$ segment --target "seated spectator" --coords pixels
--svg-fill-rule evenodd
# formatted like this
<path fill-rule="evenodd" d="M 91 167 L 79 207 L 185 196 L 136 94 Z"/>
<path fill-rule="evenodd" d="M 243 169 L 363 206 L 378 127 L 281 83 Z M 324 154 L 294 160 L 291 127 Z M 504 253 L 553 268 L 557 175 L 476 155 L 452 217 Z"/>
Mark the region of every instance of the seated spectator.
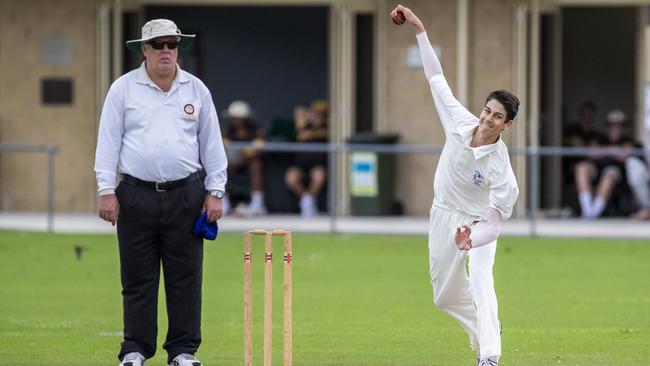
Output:
<path fill-rule="evenodd" d="M 650 174 L 649 169 L 645 161 L 640 156 L 631 156 L 626 162 L 625 166 L 627 175 L 628 183 L 634 195 L 639 210 L 631 216 L 634 218 L 644 220 L 650 220 Z"/>
<path fill-rule="evenodd" d="M 249 147 L 242 150 L 236 150 L 229 147 L 229 142 L 247 142 L 252 141 L 254 145 L 263 143 L 265 132 L 252 121 L 252 112 L 249 104 L 244 101 L 233 101 L 223 114 L 228 121 L 223 135 L 228 161 L 228 177 L 238 174 L 247 174 L 250 180 L 250 204 L 240 203 L 235 207 L 235 214 L 241 216 L 262 215 L 268 213 L 264 204 L 262 163 L 260 152 L 253 147 Z M 230 208 L 230 196 L 232 192 L 232 186 L 227 186 L 223 203 L 225 215 Z"/>
<path fill-rule="evenodd" d="M 576 186 L 583 219 L 593 219 L 599 217 L 603 212 L 612 193 L 617 184 L 627 184 L 627 174 L 626 170 L 627 160 L 633 156 L 624 153 L 610 156 L 589 157 L 576 164 L 575 173 Z M 608 132 L 598 144 L 595 140 L 590 146 L 611 147 L 634 147 L 634 141 L 623 133 L 623 124 L 626 118 L 624 113 L 619 110 L 612 110 L 607 114 Z M 592 183 L 596 183 L 595 197 L 592 191 Z"/>
<path fill-rule="evenodd" d="M 646 162 L 643 157 L 631 154 L 631 150 L 642 147 L 642 145 L 634 141 L 634 139 L 624 134 L 623 129 L 624 122 L 626 121 L 626 115 L 621 110 L 615 109 L 610 111 L 607 117 L 610 126 L 608 138 L 612 141 L 618 141 L 618 146 L 625 148 L 629 148 L 630 152 L 620 154 L 617 158 L 623 165 L 627 182 L 634 196 L 638 210 L 632 217 L 650 221 L 650 173 Z"/>
<path fill-rule="evenodd" d="M 566 126 L 563 131 L 563 146 L 574 147 L 579 147 L 596 146 L 602 142 L 605 138 L 604 134 L 595 128 L 594 123 L 594 118 L 596 111 L 596 107 L 594 103 L 588 100 L 582 102 L 578 109 L 578 119 Z M 576 164 L 584 159 L 584 157 L 576 156 L 567 156 L 562 158 L 563 164 L 563 173 L 565 184 L 570 185 L 575 185 L 574 177 Z"/>
<path fill-rule="evenodd" d="M 296 154 L 293 165 L 289 167 L 285 175 L 285 182 L 290 191 L 300 198 L 300 211 L 302 217 L 312 217 L 318 214 L 317 198 L 326 183 L 327 152 L 301 152 Z M 296 132 L 296 141 L 303 143 L 323 143 L 328 141 L 327 118 L 328 109 L 326 101 L 317 100 L 312 102 L 310 108 L 299 106 L 295 108 L 294 113 Z"/>
<path fill-rule="evenodd" d="M 594 103 L 590 101 L 583 101 L 578 108 L 578 120 L 568 125 L 563 133 L 564 137 L 564 145 L 574 147 L 594 146 L 601 142 L 604 138 L 604 134 L 594 126 L 594 118 L 596 111 L 596 107 Z"/>

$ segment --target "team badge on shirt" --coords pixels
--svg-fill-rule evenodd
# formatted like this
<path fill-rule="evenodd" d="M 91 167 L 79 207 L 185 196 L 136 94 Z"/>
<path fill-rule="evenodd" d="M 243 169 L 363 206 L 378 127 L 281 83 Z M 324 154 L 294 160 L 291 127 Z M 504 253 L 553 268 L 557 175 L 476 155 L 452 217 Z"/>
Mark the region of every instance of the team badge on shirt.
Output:
<path fill-rule="evenodd" d="M 476 169 L 474 172 L 472 179 L 472 181 L 475 185 L 479 185 L 482 184 L 483 180 L 483 176 L 480 170 Z"/>
<path fill-rule="evenodd" d="M 198 119 L 197 115 L 195 113 L 195 107 L 193 104 L 189 103 L 184 105 L 182 118 L 188 121 L 197 121 Z"/>

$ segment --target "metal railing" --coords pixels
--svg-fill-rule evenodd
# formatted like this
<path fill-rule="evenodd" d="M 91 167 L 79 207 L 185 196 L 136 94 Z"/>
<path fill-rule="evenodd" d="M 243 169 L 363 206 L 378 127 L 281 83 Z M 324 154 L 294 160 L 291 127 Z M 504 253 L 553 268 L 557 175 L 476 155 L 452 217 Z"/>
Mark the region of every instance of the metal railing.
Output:
<path fill-rule="evenodd" d="M 336 175 L 338 160 L 338 154 L 348 154 L 356 151 L 395 154 L 417 154 L 440 155 L 443 149 L 442 145 L 403 144 L 332 143 L 306 143 L 272 142 L 257 143 L 245 142 L 230 142 L 226 148 L 237 151 L 251 148 L 265 152 L 322 152 L 327 153 L 329 158 L 328 167 L 327 197 L 330 232 L 335 233 L 337 229 Z M 535 236 L 536 230 L 538 205 L 540 194 L 540 185 L 538 173 L 541 157 L 583 157 L 587 156 L 602 157 L 622 154 L 640 156 L 645 156 L 645 149 L 568 147 L 509 147 L 509 153 L 514 156 L 521 155 L 527 156 L 529 176 L 527 181 L 530 202 L 527 214 L 530 224 L 530 234 Z M 46 181 L 47 199 L 47 231 L 53 231 L 54 211 L 54 156 L 58 150 L 57 145 L 35 145 L 4 142 L 0 142 L 0 153 L 6 152 L 13 153 L 39 153 L 47 155 L 47 177 Z"/>
<path fill-rule="evenodd" d="M 528 164 L 530 175 L 528 182 L 528 186 L 530 190 L 530 203 L 528 211 L 529 227 L 529 234 L 532 236 L 537 236 L 537 222 L 538 204 L 540 196 L 540 183 L 538 174 L 540 170 L 540 161 L 541 157 L 593 157 L 624 156 L 636 156 L 643 157 L 647 155 L 647 151 L 641 148 L 598 147 L 565 147 L 549 146 L 547 147 L 530 147 L 520 148 L 514 147 L 509 149 L 510 154 L 515 155 L 526 155 L 528 160 Z"/>
<path fill-rule="evenodd" d="M 6 152 L 15 153 L 28 153 L 47 154 L 47 172 L 46 187 L 47 193 L 46 197 L 47 203 L 47 229 L 49 232 L 53 232 L 54 220 L 54 156 L 57 152 L 58 148 L 56 145 L 38 145 L 4 142 L 0 142 L 0 153 Z"/>
<path fill-rule="evenodd" d="M 399 144 L 334 143 L 299 143 L 277 142 L 252 143 L 248 142 L 229 142 L 226 148 L 238 151 L 250 148 L 265 152 L 324 152 L 328 154 L 328 190 L 327 195 L 330 232 L 336 233 L 337 211 L 335 175 L 337 170 L 337 154 L 354 152 L 359 151 L 368 152 L 398 154 L 418 154 L 441 155 L 443 145 Z M 527 211 L 530 235 L 535 236 L 537 231 L 537 214 L 540 195 L 540 185 L 539 178 L 540 158 L 545 157 L 599 157 L 623 155 L 645 156 L 646 152 L 643 148 L 587 147 L 565 147 L 554 146 L 550 147 L 507 147 L 511 156 L 523 155 L 527 156 L 527 165 L 529 173 L 528 182 L 524 182 L 529 189 L 529 206 Z"/>

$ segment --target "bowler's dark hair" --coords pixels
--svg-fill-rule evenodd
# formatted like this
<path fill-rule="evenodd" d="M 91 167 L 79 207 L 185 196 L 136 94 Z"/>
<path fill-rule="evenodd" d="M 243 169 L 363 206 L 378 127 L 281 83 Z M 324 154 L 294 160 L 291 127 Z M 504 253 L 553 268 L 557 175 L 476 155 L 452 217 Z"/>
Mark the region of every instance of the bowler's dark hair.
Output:
<path fill-rule="evenodd" d="M 487 104 L 490 100 L 494 99 L 501 103 L 505 108 L 507 112 L 507 116 L 506 120 L 512 120 L 516 117 L 520 103 L 518 98 L 507 90 L 503 89 L 493 91 L 487 96 L 485 104 Z"/>

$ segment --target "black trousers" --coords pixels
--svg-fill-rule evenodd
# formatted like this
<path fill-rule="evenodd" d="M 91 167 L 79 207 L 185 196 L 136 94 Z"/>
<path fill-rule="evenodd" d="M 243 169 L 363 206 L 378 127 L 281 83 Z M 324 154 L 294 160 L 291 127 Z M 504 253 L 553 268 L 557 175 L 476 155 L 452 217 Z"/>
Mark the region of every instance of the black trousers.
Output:
<path fill-rule="evenodd" d="M 170 191 L 161 192 L 121 182 L 115 191 L 120 205 L 117 231 L 119 246 L 124 317 L 124 338 L 118 358 L 122 359 L 128 352 L 139 352 L 147 358 L 152 357 L 156 351 L 158 294 L 161 264 L 163 270 L 168 321 L 168 332 L 163 347 L 168 353 L 169 362 L 180 353 L 195 354 L 201 341 L 200 323 L 201 319 L 201 297 L 203 250 L 203 239 L 192 236 L 191 231 L 195 221 L 200 214 L 206 192 L 201 180 L 197 180 Z"/>

